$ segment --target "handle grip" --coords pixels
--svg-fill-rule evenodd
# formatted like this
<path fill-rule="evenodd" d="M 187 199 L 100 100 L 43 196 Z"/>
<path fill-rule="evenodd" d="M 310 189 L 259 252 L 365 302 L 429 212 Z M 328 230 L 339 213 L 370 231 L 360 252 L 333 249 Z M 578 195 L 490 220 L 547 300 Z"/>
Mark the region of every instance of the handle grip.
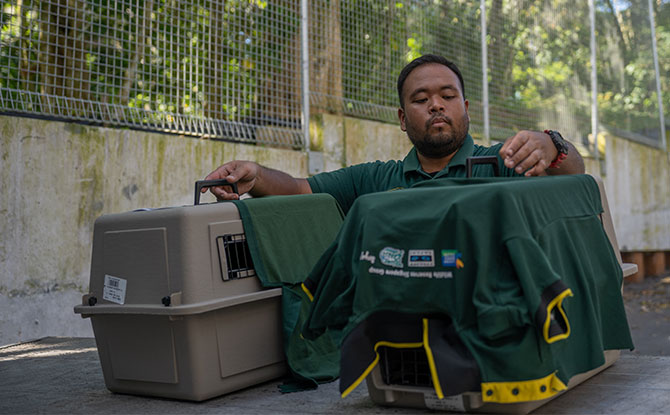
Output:
<path fill-rule="evenodd" d="M 207 188 L 217 186 L 228 186 L 232 187 L 233 193 L 239 194 L 237 183 L 230 183 L 223 179 L 219 179 L 215 180 L 203 180 L 195 182 L 195 192 L 194 205 L 200 205 L 200 198 L 202 188 Z"/>
<path fill-rule="evenodd" d="M 495 178 L 500 176 L 499 163 L 497 156 L 479 156 L 475 157 L 468 157 L 466 160 L 467 178 L 472 178 L 472 166 L 479 164 L 489 164 L 493 165 L 494 173 Z"/>

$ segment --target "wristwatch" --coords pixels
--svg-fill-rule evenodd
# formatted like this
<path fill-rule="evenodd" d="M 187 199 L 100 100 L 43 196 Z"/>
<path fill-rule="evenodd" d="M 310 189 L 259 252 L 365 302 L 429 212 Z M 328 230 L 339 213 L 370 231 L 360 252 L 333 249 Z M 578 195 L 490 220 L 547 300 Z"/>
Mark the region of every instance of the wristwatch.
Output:
<path fill-rule="evenodd" d="M 551 163 L 548 168 L 557 168 L 567 156 L 569 147 L 564 139 L 559 132 L 551 130 L 544 130 L 545 133 L 549 135 L 558 152 L 557 156 Z"/>

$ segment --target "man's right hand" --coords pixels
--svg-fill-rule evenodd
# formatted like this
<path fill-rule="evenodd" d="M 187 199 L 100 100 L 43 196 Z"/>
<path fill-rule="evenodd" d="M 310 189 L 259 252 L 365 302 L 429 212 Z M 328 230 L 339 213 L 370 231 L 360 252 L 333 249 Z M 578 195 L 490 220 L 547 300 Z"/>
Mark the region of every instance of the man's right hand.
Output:
<path fill-rule="evenodd" d="M 222 165 L 205 177 L 205 180 L 215 180 L 224 179 L 230 183 L 237 183 L 238 191 L 242 194 L 250 192 L 254 187 L 261 167 L 256 163 L 248 161 L 241 161 L 235 160 Z M 231 186 L 216 186 L 208 188 L 218 200 L 234 200 L 239 199 L 239 195 L 232 192 Z M 201 192 L 207 192 L 206 187 Z"/>
<path fill-rule="evenodd" d="M 255 197 L 270 195 L 281 195 L 304 194 L 312 193 L 311 188 L 306 179 L 296 178 L 280 171 L 267 168 L 250 161 L 236 161 L 223 164 L 208 175 L 204 180 L 214 180 L 225 179 L 228 183 L 237 183 L 239 194 L 232 193 L 231 186 L 218 186 L 209 188 L 213 195 L 219 200 L 232 200 L 239 199 L 239 195 L 249 193 Z M 208 189 L 202 189 L 203 194 Z"/>

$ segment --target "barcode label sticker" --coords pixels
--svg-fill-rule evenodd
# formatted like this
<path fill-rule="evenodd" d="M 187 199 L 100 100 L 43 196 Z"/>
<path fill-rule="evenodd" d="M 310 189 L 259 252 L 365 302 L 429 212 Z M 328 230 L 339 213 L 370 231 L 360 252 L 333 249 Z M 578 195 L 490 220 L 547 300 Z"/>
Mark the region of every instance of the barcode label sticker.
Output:
<path fill-rule="evenodd" d="M 103 299 L 112 302 L 123 305 L 125 301 L 126 289 L 127 280 L 109 275 L 105 275 L 104 281 L 103 294 Z"/>
<path fill-rule="evenodd" d="M 434 410 L 446 411 L 455 412 L 465 412 L 465 408 L 463 402 L 463 395 L 447 396 L 440 400 L 434 392 L 424 393 L 424 401 L 427 408 Z"/>

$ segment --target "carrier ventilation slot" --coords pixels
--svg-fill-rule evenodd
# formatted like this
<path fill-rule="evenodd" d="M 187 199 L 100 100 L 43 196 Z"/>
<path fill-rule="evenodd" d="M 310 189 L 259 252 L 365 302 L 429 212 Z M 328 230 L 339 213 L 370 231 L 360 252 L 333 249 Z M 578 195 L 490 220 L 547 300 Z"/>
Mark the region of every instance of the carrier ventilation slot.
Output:
<path fill-rule="evenodd" d="M 388 385 L 398 385 L 424 387 L 433 387 L 428 361 L 425 352 L 423 348 L 405 348 L 401 349 L 385 347 L 379 347 L 380 361 L 380 366 L 383 382 Z"/>
<path fill-rule="evenodd" d="M 238 234 L 229 234 L 217 237 L 217 244 L 222 275 L 223 280 L 237 279 L 254 276 L 256 275 L 253 264 L 248 244 L 244 233 Z"/>

